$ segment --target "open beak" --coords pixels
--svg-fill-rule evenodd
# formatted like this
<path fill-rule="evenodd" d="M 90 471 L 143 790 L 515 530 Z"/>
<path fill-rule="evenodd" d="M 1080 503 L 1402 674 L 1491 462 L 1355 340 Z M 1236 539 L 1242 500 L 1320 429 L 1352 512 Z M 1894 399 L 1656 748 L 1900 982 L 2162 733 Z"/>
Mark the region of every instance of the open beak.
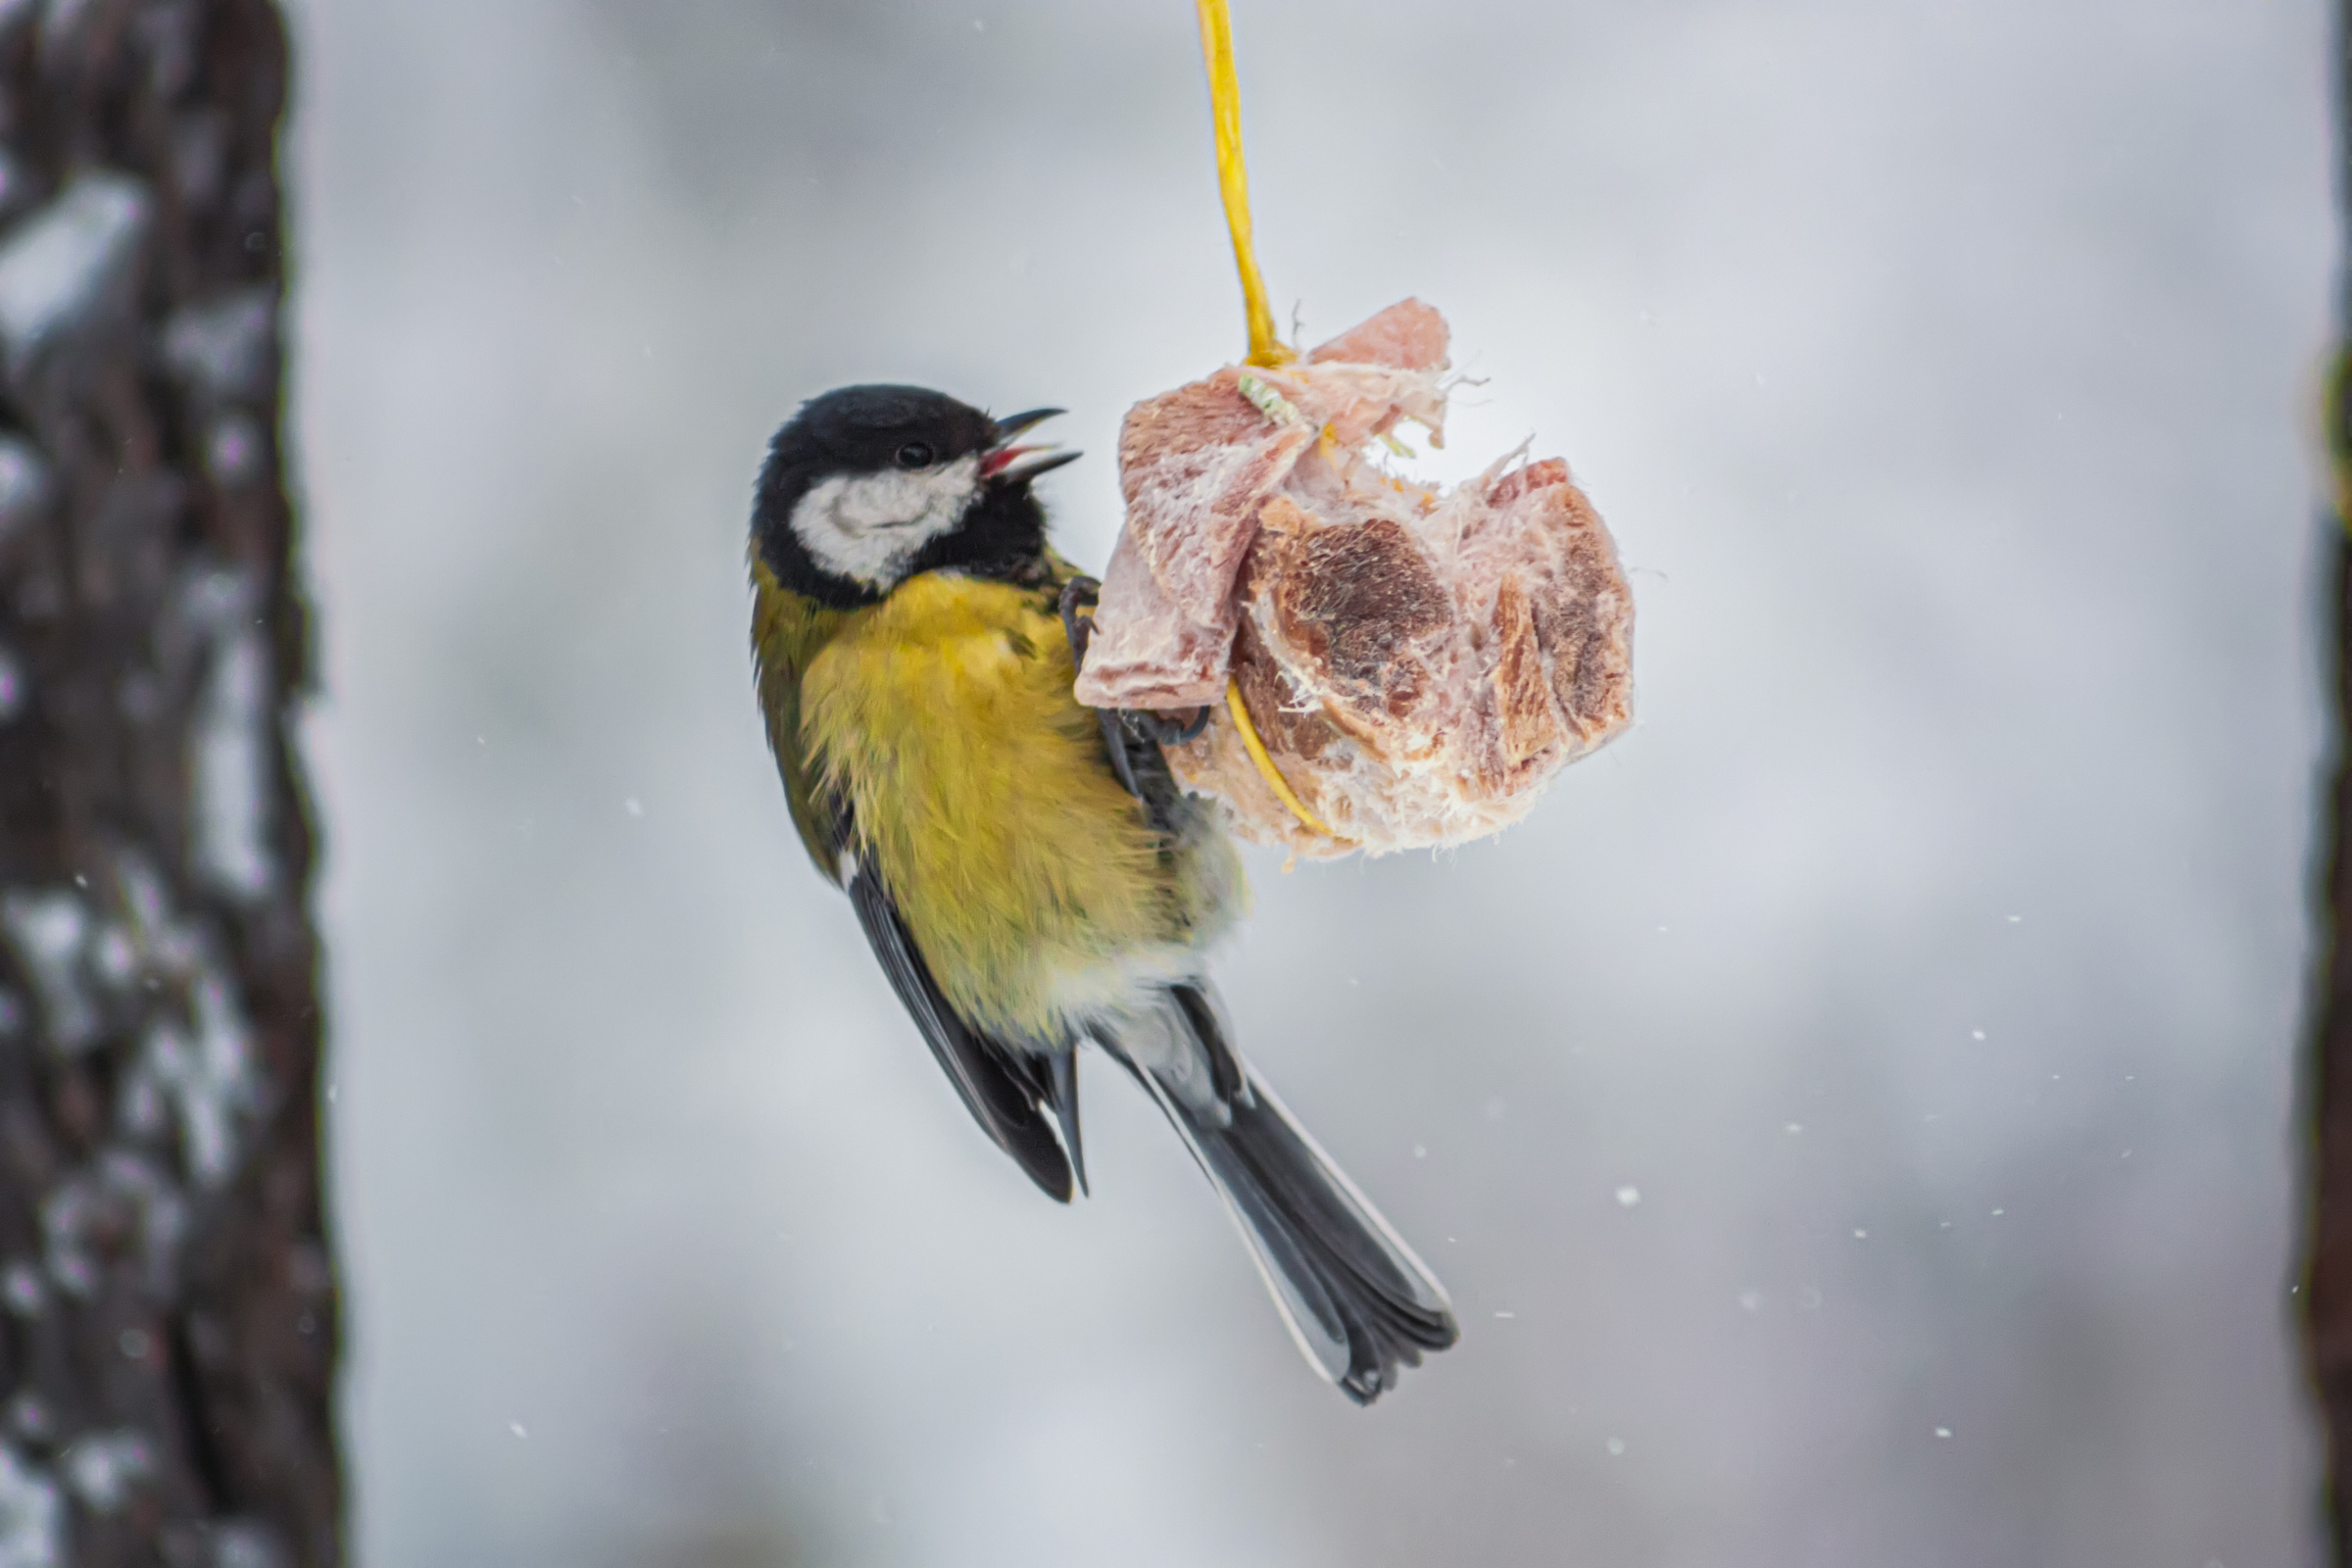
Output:
<path fill-rule="evenodd" d="M 979 473 L 984 480 L 1003 483 L 1021 483 L 1075 461 L 1082 453 L 1057 450 L 1053 443 L 1024 445 L 1014 443 L 1019 434 L 1065 411 L 1054 409 L 1039 409 L 1012 416 L 996 422 L 997 443 L 982 458 Z"/>

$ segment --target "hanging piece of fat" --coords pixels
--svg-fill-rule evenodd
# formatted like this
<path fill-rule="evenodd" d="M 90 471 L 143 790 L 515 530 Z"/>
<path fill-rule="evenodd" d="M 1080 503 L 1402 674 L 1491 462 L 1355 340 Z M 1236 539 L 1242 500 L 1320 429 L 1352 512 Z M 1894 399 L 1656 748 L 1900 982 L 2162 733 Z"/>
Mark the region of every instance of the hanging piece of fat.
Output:
<path fill-rule="evenodd" d="M 1363 452 L 1411 418 L 1443 445 L 1448 327 L 1436 310 L 1407 299 L 1282 368 L 1230 368 L 1133 408 L 1122 426 L 1119 461 L 1127 516 L 1104 579 L 1077 696 L 1089 706 L 1168 710 L 1211 706 L 1210 727 L 1167 756 L 1186 788 L 1219 799 L 1242 836 L 1312 857 L 1439 847 L 1486 836 L 1523 817 L 1552 774 L 1621 732 L 1631 720 L 1632 599 L 1606 529 L 1560 459 L 1522 464 L 1515 452 L 1450 492 L 1422 487 L 1385 473 Z M 1238 689 L 1275 769 L 1329 835 L 1306 825 L 1264 778 L 1224 705 L 1229 678 Z"/>

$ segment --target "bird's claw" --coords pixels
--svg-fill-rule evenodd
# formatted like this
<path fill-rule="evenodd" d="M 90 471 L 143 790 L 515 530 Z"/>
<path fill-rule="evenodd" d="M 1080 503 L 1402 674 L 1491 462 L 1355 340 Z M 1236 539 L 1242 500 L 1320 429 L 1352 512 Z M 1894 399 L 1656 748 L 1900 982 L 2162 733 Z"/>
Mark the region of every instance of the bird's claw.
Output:
<path fill-rule="evenodd" d="M 1094 628 L 1092 615 L 1080 616 L 1079 608 L 1082 599 L 1091 605 L 1099 600 L 1101 585 L 1099 580 L 1083 575 L 1072 576 L 1063 587 L 1058 598 L 1058 612 L 1073 658 L 1074 667 L 1082 668 Z"/>

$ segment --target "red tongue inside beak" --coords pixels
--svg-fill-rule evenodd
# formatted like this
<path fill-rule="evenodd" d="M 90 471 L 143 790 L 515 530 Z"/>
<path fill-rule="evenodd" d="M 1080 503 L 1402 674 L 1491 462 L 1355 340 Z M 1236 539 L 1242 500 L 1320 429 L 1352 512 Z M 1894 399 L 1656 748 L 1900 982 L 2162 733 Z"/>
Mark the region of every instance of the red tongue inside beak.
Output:
<path fill-rule="evenodd" d="M 992 478 L 1004 471 L 1027 454 L 1048 450 L 1047 445 L 1007 445 L 991 450 L 983 459 L 979 468 L 979 474 L 982 479 Z"/>

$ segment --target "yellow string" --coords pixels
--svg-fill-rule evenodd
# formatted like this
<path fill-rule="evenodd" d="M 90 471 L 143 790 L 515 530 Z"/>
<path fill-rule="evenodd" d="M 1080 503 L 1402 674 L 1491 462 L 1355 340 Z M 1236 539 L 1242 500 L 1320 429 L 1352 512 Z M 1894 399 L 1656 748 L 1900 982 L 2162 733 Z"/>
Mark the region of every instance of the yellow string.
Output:
<path fill-rule="evenodd" d="M 1255 728 L 1236 681 L 1229 678 L 1227 694 L 1228 710 L 1250 756 L 1264 779 L 1298 819 L 1311 830 L 1334 839 L 1344 838 L 1307 808 L 1276 767 Z"/>
<path fill-rule="evenodd" d="M 1250 333 L 1249 365 L 1278 367 L 1295 361 L 1296 353 L 1279 340 L 1254 254 L 1242 142 L 1239 96 L 1227 0 L 1197 0 L 1203 53 L 1209 80 L 1220 188 L 1242 286 Z"/>
<path fill-rule="evenodd" d="M 1250 341 L 1246 363 L 1267 368 L 1294 363 L 1297 353 L 1279 340 L 1254 253 L 1241 132 L 1239 93 L 1227 0 L 1196 0 L 1204 60 L 1209 82 L 1220 190 L 1243 292 Z M 1229 678 L 1225 703 L 1233 722 L 1260 775 L 1300 823 L 1325 837 L 1342 837 L 1308 809 L 1276 767 L 1258 734 L 1237 683 Z"/>

